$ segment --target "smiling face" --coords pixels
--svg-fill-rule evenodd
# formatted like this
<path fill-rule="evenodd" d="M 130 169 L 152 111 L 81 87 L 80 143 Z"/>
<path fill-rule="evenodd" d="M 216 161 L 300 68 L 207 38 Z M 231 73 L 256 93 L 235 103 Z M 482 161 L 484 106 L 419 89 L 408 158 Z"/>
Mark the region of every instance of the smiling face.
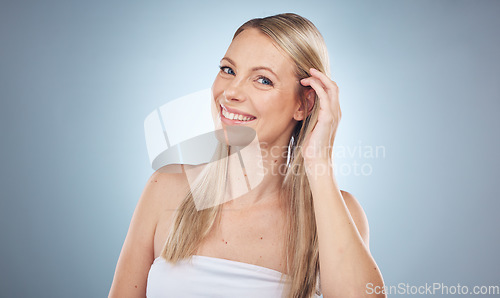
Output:
<path fill-rule="evenodd" d="M 221 118 L 222 126 L 240 125 L 250 127 L 256 131 L 259 141 L 272 145 L 288 144 L 292 131 L 297 122 L 303 119 L 303 114 L 300 109 L 299 94 L 300 83 L 295 74 L 295 63 L 266 35 L 254 28 L 247 28 L 234 38 L 220 64 L 220 70 L 212 86 L 213 96 Z"/>

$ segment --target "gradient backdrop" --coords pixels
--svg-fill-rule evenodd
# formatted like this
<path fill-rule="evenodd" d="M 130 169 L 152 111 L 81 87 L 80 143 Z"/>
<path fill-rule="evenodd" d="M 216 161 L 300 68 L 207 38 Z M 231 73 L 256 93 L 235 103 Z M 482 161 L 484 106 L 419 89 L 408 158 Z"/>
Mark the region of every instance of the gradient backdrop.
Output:
<path fill-rule="evenodd" d="M 189 1 L 2 1 L 0 5 L 0 127 L 1 131 L 0 270 L 0 297 L 105 297 L 108 293 L 121 247 L 135 206 L 151 173 L 144 136 L 143 122 L 147 114 L 170 100 L 211 86 L 222 57 L 236 28 L 248 19 L 284 12 L 295 12 L 312 20 L 324 35 L 331 56 L 332 78 L 339 86 L 343 116 L 335 143 L 348 154 L 336 158 L 344 171 L 337 176 L 342 188 L 352 193 L 363 206 L 370 224 L 371 251 L 381 270 L 387 285 L 408 284 L 414 286 L 437 282 L 450 286 L 500 285 L 499 196 L 498 177 L 500 142 L 497 134 L 500 123 L 500 33 L 500 1 L 244 1 L 197 2 Z M 364 154 L 375 148 L 384 148 L 376 155 Z"/>

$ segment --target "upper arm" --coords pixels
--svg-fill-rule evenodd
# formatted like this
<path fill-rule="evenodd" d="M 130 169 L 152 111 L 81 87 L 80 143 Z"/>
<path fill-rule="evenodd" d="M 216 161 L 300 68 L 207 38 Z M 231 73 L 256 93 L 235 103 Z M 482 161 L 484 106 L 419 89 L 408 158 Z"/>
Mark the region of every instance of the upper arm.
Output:
<path fill-rule="evenodd" d="M 116 267 L 115 273 L 109 294 L 109 297 L 145 297 L 146 293 L 147 276 L 149 272 L 150 267 L 154 260 L 154 235 L 159 213 L 165 193 L 165 180 L 170 180 L 171 174 L 161 173 L 157 171 L 149 178 L 135 208 L 129 227 Z"/>
<path fill-rule="evenodd" d="M 346 191 L 340 190 L 343 197 L 347 207 L 355 224 L 357 229 L 367 248 L 369 248 L 369 227 L 367 218 L 365 213 L 362 207 L 357 200 L 353 195 Z"/>

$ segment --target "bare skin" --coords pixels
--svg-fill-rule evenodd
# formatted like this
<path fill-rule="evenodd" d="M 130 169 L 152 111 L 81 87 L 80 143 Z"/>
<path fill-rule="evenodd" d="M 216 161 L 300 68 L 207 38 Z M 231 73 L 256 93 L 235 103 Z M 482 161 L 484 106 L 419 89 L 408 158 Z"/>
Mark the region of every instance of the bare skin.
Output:
<path fill-rule="evenodd" d="M 219 258 L 248 263 L 266 267 L 281 272 L 285 272 L 285 265 L 280 261 L 282 257 L 283 240 L 281 235 L 283 222 L 283 217 L 280 206 L 275 204 L 276 200 L 269 199 L 270 203 L 252 205 L 252 207 L 244 209 L 224 208 L 222 214 L 220 225 L 216 226 L 201 245 L 196 254 L 199 255 Z M 162 209 L 155 232 L 154 243 L 154 258 L 159 257 L 167 237 L 168 230 L 171 224 L 171 220 L 174 212 L 167 207 Z M 168 184 L 168 175 L 157 179 L 158 183 L 164 183 Z M 173 199 L 179 202 L 182 198 L 178 197 Z M 186 185 L 188 180 L 183 180 Z"/>
<path fill-rule="evenodd" d="M 148 180 L 133 215 L 129 230 L 118 261 L 113 282 L 110 290 L 109 297 L 145 297 L 148 272 L 155 258 L 159 257 L 166 240 L 174 213 L 183 198 L 182 188 L 187 185 L 187 180 L 183 174 L 176 174 L 155 172 Z M 226 219 L 221 221 L 222 225 L 220 229 L 224 233 L 216 232 L 212 233 L 201 247 L 197 254 L 253 264 L 286 273 L 283 264 L 277 261 L 282 259 L 282 230 L 278 229 L 278 222 L 282 222 L 280 207 L 275 205 L 269 205 L 247 210 L 245 217 L 233 210 L 224 212 Z M 364 215 L 360 211 L 358 203 L 345 192 L 342 192 L 353 217 L 363 233 L 367 232 Z M 260 222 L 258 226 L 253 227 L 256 222 Z"/>
<path fill-rule="evenodd" d="M 212 87 L 215 100 L 258 118 L 247 125 L 256 131 L 260 141 L 268 145 L 262 147 L 263 165 L 268 170 L 260 185 L 237 199 L 225 203 L 220 225 L 215 226 L 209 235 L 201 244 L 196 254 L 252 264 L 287 273 L 283 262 L 284 212 L 280 201 L 279 190 L 283 177 L 272 170 L 286 162 L 281 152 L 269 152 L 270 148 L 286 148 L 295 124 L 307 115 L 297 100 L 299 94 L 291 60 L 271 42 L 269 38 L 254 29 L 247 29 L 234 39 L 221 63 L 223 67 L 217 76 Z M 118 262 L 109 297 L 145 297 L 147 276 L 154 259 L 160 256 L 175 212 L 184 196 L 184 192 L 188 186 L 187 179 L 184 174 L 171 174 L 155 172 L 148 181 L 134 213 Z M 371 270 L 378 270 L 370 258 L 368 247 L 368 223 L 362 208 L 354 197 L 347 192 L 338 189 L 334 179 L 327 177 L 311 177 L 313 195 L 318 197 L 315 207 L 323 209 L 318 218 L 318 228 L 320 232 L 320 247 L 335 247 L 336 243 L 351 243 L 361 248 L 341 258 L 363 261 L 358 272 L 363 272 L 369 265 Z M 334 269 L 338 259 L 320 254 L 321 267 L 327 269 L 321 272 L 322 280 L 341 283 L 345 281 L 337 278 Z M 312 151 L 322 152 L 324 133 L 318 130 L 308 147 Z M 338 227 L 338 234 L 344 239 L 338 239 L 326 225 Z M 310 78 L 309 83 L 319 90 L 319 78 Z M 328 289 L 323 297 L 332 297 L 337 288 Z M 308 165 L 323 164 L 323 160 L 310 159 Z M 273 71 L 260 69 L 254 70 L 258 66 L 270 67 Z M 325 124 L 322 128 L 328 129 L 328 117 L 323 117 Z M 342 223 L 329 221 L 333 218 L 342 218 Z M 326 192 L 320 189 L 322 185 L 328 185 Z M 365 281 L 358 278 L 358 285 Z M 345 227 L 347 221 L 350 226 Z"/>

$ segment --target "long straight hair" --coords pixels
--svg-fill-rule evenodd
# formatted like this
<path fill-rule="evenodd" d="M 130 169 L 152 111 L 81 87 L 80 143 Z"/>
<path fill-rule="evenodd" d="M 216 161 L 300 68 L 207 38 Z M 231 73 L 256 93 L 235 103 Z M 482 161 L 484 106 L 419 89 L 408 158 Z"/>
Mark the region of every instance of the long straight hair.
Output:
<path fill-rule="evenodd" d="M 307 107 L 307 101 L 301 93 L 300 101 L 309 113 L 305 119 L 297 123 L 291 136 L 288 167 L 283 180 L 281 195 L 285 204 L 286 216 L 284 252 L 283 253 L 288 274 L 282 276 L 282 280 L 286 278 L 290 285 L 284 293 L 284 297 L 291 297 L 295 298 L 312 297 L 314 293 L 320 294 L 319 273 L 319 251 L 314 209 L 311 190 L 305 173 L 304 160 L 300 149 L 317 122 L 319 107 L 317 95 L 313 107 Z M 213 202 L 221 202 L 225 191 L 228 162 L 229 145 L 219 143 L 213 161 L 209 163 L 196 181 L 190 185 L 190 189 L 176 212 L 167 240 L 161 254 L 168 261 L 174 263 L 195 254 L 200 244 L 220 218 L 221 204 L 217 204 L 213 207 L 197 211 L 193 197 L 202 196 Z M 285 13 L 267 17 L 251 19 L 239 27 L 235 33 L 232 40 L 245 29 L 256 28 L 265 34 L 291 57 L 295 64 L 295 74 L 299 80 L 310 76 L 309 69 L 314 68 L 330 76 L 329 59 L 324 39 L 312 22 L 305 18 L 293 13 Z"/>

